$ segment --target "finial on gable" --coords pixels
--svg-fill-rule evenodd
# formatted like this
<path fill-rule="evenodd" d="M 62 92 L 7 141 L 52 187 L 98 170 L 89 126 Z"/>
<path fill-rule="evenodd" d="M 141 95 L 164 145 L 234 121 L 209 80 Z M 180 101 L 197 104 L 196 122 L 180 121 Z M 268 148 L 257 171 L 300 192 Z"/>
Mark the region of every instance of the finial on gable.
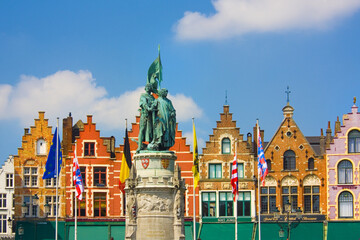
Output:
<path fill-rule="evenodd" d="M 287 86 L 287 90 L 285 92 L 287 95 L 287 105 L 289 105 L 290 99 L 289 99 L 291 91 L 289 90 L 289 86 Z"/>
<path fill-rule="evenodd" d="M 227 89 L 225 92 L 225 105 L 228 105 L 227 96 Z"/>
<path fill-rule="evenodd" d="M 354 95 L 353 100 L 354 106 L 356 103 L 356 97 Z"/>

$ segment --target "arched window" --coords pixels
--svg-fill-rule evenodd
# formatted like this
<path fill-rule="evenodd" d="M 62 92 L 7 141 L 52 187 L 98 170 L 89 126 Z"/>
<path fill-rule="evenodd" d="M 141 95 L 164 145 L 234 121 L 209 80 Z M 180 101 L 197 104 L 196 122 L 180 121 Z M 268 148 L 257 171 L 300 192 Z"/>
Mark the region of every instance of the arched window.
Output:
<path fill-rule="evenodd" d="M 271 168 L 271 160 L 269 159 L 266 160 L 268 171 L 269 171 L 273 170 Z"/>
<path fill-rule="evenodd" d="M 353 197 L 351 193 L 347 191 L 343 191 L 339 196 L 339 202 L 338 200 L 339 206 L 339 218 L 352 218 L 353 216 Z"/>
<path fill-rule="evenodd" d="M 296 168 L 296 161 L 295 152 L 291 150 L 287 150 L 284 154 L 283 165 L 284 170 L 295 170 Z"/>
<path fill-rule="evenodd" d="M 308 168 L 309 170 L 313 170 L 315 168 L 314 165 L 314 158 L 309 158 L 308 161 Z"/>
<path fill-rule="evenodd" d="M 351 153 L 359 153 L 360 151 L 360 131 L 356 130 L 352 130 L 348 135 L 348 152 Z"/>
<path fill-rule="evenodd" d="M 230 139 L 228 138 L 223 138 L 222 141 L 222 154 L 230 154 L 231 150 L 230 143 Z"/>
<path fill-rule="evenodd" d="M 353 167 L 351 162 L 347 160 L 342 160 L 338 165 L 338 183 L 341 184 L 351 184 L 353 181 L 353 176 L 352 178 L 353 172 Z"/>
<path fill-rule="evenodd" d="M 44 139 L 39 139 L 38 141 L 37 139 L 36 147 L 36 151 L 37 155 L 45 155 L 46 153 L 46 143 Z"/>

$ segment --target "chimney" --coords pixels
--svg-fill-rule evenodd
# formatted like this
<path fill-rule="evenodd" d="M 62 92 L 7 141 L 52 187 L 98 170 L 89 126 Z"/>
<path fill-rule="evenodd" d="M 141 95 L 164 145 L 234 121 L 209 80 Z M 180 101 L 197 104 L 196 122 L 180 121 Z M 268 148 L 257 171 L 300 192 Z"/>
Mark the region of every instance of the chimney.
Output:
<path fill-rule="evenodd" d="M 73 140 L 72 137 L 72 132 L 73 120 L 71 114 L 70 112 L 68 117 L 63 119 L 63 142 L 62 140 L 63 154 L 64 156 L 68 156 L 69 152 L 71 149 Z"/>
<path fill-rule="evenodd" d="M 339 120 L 339 116 L 337 116 L 337 121 L 335 123 L 335 135 L 337 138 L 337 133 L 341 131 L 341 122 Z"/>
<path fill-rule="evenodd" d="M 325 154 L 325 137 L 323 133 L 323 129 L 321 128 L 320 144 L 320 152 L 321 150 L 320 154 L 323 155 Z"/>
<path fill-rule="evenodd" d="M 328 121 L 328 127 L 326 131 L 326 137 L 325 139 L 326 149 L 329 149 L 330 147 L 331 139 L 332 131 L 330 127 L 330 121 Z"/>

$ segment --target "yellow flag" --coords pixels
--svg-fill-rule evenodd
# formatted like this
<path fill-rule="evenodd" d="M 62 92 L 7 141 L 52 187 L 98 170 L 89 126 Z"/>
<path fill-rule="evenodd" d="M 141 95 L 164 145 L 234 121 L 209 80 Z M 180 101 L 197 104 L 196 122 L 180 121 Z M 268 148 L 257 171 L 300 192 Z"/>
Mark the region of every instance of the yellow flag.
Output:
<path fill-rule="evenodd" d="M 198 151 L 197 140 L 196 136 L 195 125 L 193 121 L 193 163 L 192 170 L 194 178 L 194 188 L 196 188 L 198 184 L 200 178 L 199 173 L 199 164 Z"/>

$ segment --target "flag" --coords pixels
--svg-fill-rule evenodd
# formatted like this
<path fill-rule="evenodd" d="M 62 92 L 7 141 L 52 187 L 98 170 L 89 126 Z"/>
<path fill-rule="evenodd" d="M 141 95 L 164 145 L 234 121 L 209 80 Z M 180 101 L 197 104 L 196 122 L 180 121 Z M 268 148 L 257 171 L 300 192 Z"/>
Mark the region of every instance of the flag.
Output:
<path fill-rule="evenodd" d="M 159 44 L 158 51 L 159 51 L 159 55 L 158 56 L 150 66 L 148 70 L 148 71 L 147 83 L 151 83 L 150 81 L 153 76 L 158 79 L 159 84 L 159 88 L 160 88 L 162 80 L 162 66 L 160 56 L 160 46 Z M 156 83 L 156 87 L 157 89 L 157 85 Z M 155 88 L 154 90 L 156 90 Z"/>
<path fill-rule="evenodd" d="M 84 188 L 81 174 L 76 153 L 76 146 L 75 148 L 73 162 L 73 178 L 75 189 L 76 196 L 81 202 L 82 198 L 82 193 L 84 192 Z"/>
<path fill-rule="evenodd" d="M 265 185 L 265 178 L 268 173 L 268 171 L 267 164 L 265 159 L 264 152 L 262 144 L 261 137 L 260 133 L 259 126 L 257 126 L 258 138 L 258 143 L 257 141 L 258 149 L 258 172 L 259 176 L 261 179 L 263 186 Z"/>
<path fill-rule="evenodd" d="M 193 125 L 193 163 L 192 170 L 194 178 L 194 190 L 197 186 L 200 178 L 199 171 L 199 165 L 198 150 L 196 134 L 194 122 Z"/>
<path fill-rule="evenodd" d="M 127 127 L 125 133 L 124 146 L 122 158 L 122 162 L 120 171 L 120 175 L 119 186 L 122 192 L 124 189 L 125 185 L 125 181 L 130 175 L 130 171 L 132 164 L 130 149 L 128 134 Z"/>
<path fill-rule="evenodd" d="M 50 148 L 47 160 L 45 167 L 45 170 L 42 179 L 56 178 L 57 176 L 60 172 L 62 161 L 62 154 L 60 140 L 59 136 L 57 140 L 57 128 L 56 128 Z M 58 162 L 58 171 L 56 174 L 56 162 Z M 57 158 L 56 150 L 58 149 L 58 161 L 56 161 L 56 156 Z M 58 147 L 57 146 L 58 143 Z"/>
<path fill-rule="evenodd" d="M 233 197 L 234 202 L 236 201 L 238 194 L 238 178 L 237 157 L 235 152 L 234 157 L 234 158 L 232 166 L 232 172 L 231 181 Z"/>

